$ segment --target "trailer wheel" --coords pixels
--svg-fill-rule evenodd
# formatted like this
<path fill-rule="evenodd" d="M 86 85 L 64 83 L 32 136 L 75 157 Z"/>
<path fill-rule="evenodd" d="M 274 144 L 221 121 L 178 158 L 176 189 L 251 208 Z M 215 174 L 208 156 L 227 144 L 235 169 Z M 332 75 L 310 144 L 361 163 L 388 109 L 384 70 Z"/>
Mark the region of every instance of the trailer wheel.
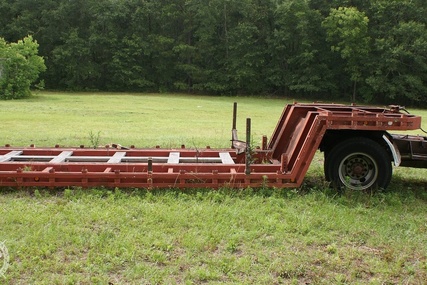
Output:
<path fill-rule="evenodd" d="M 325 175 L 333 184 L 337 189 L 348 188 L 354 190 L 364 190 L 374 188 L 380 188 L 385 189 L 388 185 L 392 176 L 392 167 L 390 157 L 384 148 L 373 140 L 365 138 L 358 137 L 344 141 L 333 148 L 327 156 L 324 163 L 325 169 Z"/>
<path fill-rule="evenodd" d="M 325 152 L 324 155 L 324 173 L 325 179 L 327 182 L 331 182 L 331 179 L 329 171 L 329 152 Z"/>

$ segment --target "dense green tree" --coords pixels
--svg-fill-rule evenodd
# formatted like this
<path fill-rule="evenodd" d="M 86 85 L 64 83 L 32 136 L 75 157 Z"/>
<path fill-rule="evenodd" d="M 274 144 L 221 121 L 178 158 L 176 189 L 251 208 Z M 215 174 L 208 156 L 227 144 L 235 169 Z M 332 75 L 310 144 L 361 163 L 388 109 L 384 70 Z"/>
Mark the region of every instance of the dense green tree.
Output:
<path fill-rule="evenodd" d="M 353 99 L 418 103 L 426 102 L 427 71 L 425 51 L 427 16 L 427 2 L 423 0 L 249 0 L 245 1 L 237 0 L 50 0 L 0 0 L 0 36 L 8 42 L 15 42 L 29 34 L 40 44 L 39 50 L 46 62 L 47 70 L 42 75 L 47 88 L 81 90 L 150 91 L 179 91 L 215 94 L 260 94 L 271 93 L 288 96 L 310 96 L 320 100 L 348 99 L 350 94 Z"/>
<path fill-rule="evenodd" d="M 425 24 L 414 22 L 399 22 L 386 37 L 375 40 L 375 49 L 379 56 L 375 60 L 376 64 L 372 66 L 372 75 L 366 80 L 376 93 L 383 94 L 387 99 L 398 100 L 402 103 L 409 103 L 420 102 L 424 100 L 427 93 L 427 88 L 426 84 L 427 80 L 427 30 Z"/>
<path fill-rule="evenodd" d="M 322 18 L 318 11 L 310 9 L 306 1 L 290 1 L 285 3 L 278 5 L 275 11 L 275 16 L 274 29 L 270 36 L 269 45 L 269 49 L 271 57 L 270 64 L 269 75 L 268 79 L 275 88 L 280 88 L 285 94 L 290 92 L 304 93 L 308 94 L 316 92 L 323 93 L 330 91 L 334 88 L 331 78 L 332 74 L 328 68 L 326 59 L 329 55 L 323 44 L 325 35 L 321 29 L 320 25 Z"/>
<path fill-rule="evenodd" d="M 193 74 L 193 89 L 199 91 L 224 94 L 230 92 L 230 87 L 229 77 L 226 71 L 226 66 L 229 56 L 229 32 L 231 25 L 230 18 L 231 16 L 230 7 L 226 1 L 222 0 L 207 0 L 201 1 L 193 0 L 190 4 L 193 13 L 194 29 L 193 34 L 194 58 L 193 62 L 199 71 L 195 77 Z"/>
<path fill-rule="evenodd" d="M 31 84 L 33 84 L 38 78 L 39 74 L 45 70 L 44 59 L 38 55 L 38 44 L 30 35 L 22 40 L 20 40 L 16 43 L 8 43 L 2 38 L 0 38 L 0 99 L 17 99 L 29 96 Z"/>
<path fill-rule="evenodd" d="M 350 78 L 353 83 L 352 101 L 356 101 L 356 84 L 364 79 L 362 72 L 363 72 L 364 63 L 369 52 L 369 45 L 368 24 L 369 20 L 364 13 L 359 11 L 353 7 L 340 7 L 337 9 L 332 9 L 329 14 L 322 23 L 327 32 L 327 41 L 331 43 L 331 50 L 339 53 L 341 57 L 345 62 L 345 71 L 349 74 Z"/>
<path fill-rule="evenodd" d="M 268 12 L 269 8 L 268 3 L 261 3 L 261 1 L 248 1 L 247 5 L 240 7 L 238 2 L 229 6 L 229 22 L 227 34 L 227 56 L 225 64 L 225 69 L 229 78 L 230 86 L 234 92 L 242 93 L 257 94 L 265 90 L 265 83 L 264 76 L 266 64 L 267 36 L 270 31 L 270 20 Z"/>
<path fill-rule="evenodd" d="M 372 50 L 370 68 L 370 75 L 367 79 L 367 83 L 372 89 L 372 94 L 382 101 L 392 101 L 401 104 L 420 102 L 425 102 L 427 91 L 427 19 L 425 16 L 427 11 L 423 1 L 382 0 L 373 3 L 369 15 L 374 27 L 370 31 L 374 40 Z"/>
<path fill-rule="evenodd" d="M 64 44 L 58 46 L 52 51 L 51 60 L 52 67 L 58 72 L 55 77 L 58 79 L 58 83 L 60 86 L 64 86 L 68 89 L 73 90 L 84 88 L 95 88 L 94 84 L 100 75 L 98 69 L 97 64 L 93 59 L 93 52 L 85 39 L 80 36 L 78 29 L 74 29 L 67 35 L 63 37 Z"/>

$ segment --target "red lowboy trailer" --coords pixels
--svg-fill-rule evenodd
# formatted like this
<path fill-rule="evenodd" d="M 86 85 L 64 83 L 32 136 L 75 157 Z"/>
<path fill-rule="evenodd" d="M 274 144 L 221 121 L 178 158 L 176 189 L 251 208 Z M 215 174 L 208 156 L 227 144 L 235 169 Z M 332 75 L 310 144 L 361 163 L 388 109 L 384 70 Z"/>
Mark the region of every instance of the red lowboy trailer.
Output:
<path fill-rule="evenodd" d="M 327 104 L 302 104 L 294 103 L 285 107 L 269 142 L 264 136 L 262 146 L 255 148 L 250 145 L 250 119 L 247 119 L 246 141 L 237 140 L 236 121 L 237 104 L 234 104 L 232 136 L 232 147 L 228 149 L 188 149 L 183 146 L 178 149 L 163 149 L 159 147 L 148 149 L 106 147 L 101 149 L 79 148 L 39 148 L 33 147 L 17 148 L 6 145 L 0 148 L 0 186 L 15 187 L 67 187 L 71 186 L 88 187 L 102 186 L 109 187 L 165 188 L 226 187 L 234 188 L 267 186 L 274 187 L 299 187 L 317 150 L 324 152 L 325 159 L 324 163 L 325 177 L 337 187 L 346 187 L 354 189 L 386 188 L 392 177 L 392 164 L 413 167 L 427 167 L 427 137 L 407 135 L 392 135 L 388 131 L 402 131 L 415 130 L 421 128 L 421 117 L 404 113 L 398 105 L 384 108 Z"/>

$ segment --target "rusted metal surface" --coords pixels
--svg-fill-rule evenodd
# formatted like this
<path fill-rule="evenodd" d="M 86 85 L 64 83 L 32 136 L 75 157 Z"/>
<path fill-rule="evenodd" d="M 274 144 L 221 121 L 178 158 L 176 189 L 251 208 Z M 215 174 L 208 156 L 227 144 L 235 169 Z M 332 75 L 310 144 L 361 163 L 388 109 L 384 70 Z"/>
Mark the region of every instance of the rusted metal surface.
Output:
<path fill-rule="evenodd" d="M 266 164 L 251 164 L 251 175 L 246 175 L 245 154 L 237 155 L 234 150 L 218 150 L 206 149 L 202 150 L 178 149 L 137 149 L 122 151 L 123 150 L 91 149 L 49 149 L 33 148 L 17 149 L 8 147 L 0 149 L 0 186 L 22 187 L 27 186 L 59 187 L 76 186 L 86 187 L 97 186 L 117 187 L 166 188 L 207 187 L 217 188 L 225 185 L 233 188 L 251 186 L 257 187 L 264 183 L 274 186 L 294 185 L 289 174 L 280 173 L 280 165 Z M 260 154 L 254 157 L 261 158 Z"/>
<path fill-rule="evenodd" d="M 286 167 L 289 169 L 297 168 L 298 172 L 303 171 L 309 167 L 305 164 L 311 161 L 324 135 L 326 130 L 354 130 L 377 131 L 416 130 L 420 128 L 421 124 L 421 117 L 417 116 L 400 113 L 394 109 L 388 109 L 372 107 L 354 106 L 349 106 L 333 104 L 294 104 L 286 106 L 272 136 L 268 147 L 271 151 L 271 158 L 278 160 L 285 154 L 288 162 Z"/>
<path fill-rule="evenodd" d="M 19 187 L 67 187 L 71 186 L 86 187 L 102 186 L 109 187 L 168 188 L 186 188 L 201 187 L 218 188 L 223 186 L 235 188 L 267 186 L 276 187 L 296 187 L 300 186 L 326 131 L 347 129 L 352 130 L 408 130 L 419 129 L 421 122 L 421 117 L 399 113 L 399 108 L 384 109 L 380 108 L 349 106 L 330 104 L 292 104 L 285 107 L 268 145 L 264 137 L 261 149 L 241 150 L 249 146 L 250 138 L 250 123 L 247 127 L 247 142 L 237 140 L 236 121 L 236 106 L 234 106 L 232 144 L 234 148 L 226 149 L 186 149 L 184 145 L 178 149 L 167 149 L 155 148 L 151 149 L 121 148 L 89 149 L 83 147 L 77 148 L 38 148 L 34 147 L 18 148 L 7 146 L 0 148 L 0 186 Z"/>

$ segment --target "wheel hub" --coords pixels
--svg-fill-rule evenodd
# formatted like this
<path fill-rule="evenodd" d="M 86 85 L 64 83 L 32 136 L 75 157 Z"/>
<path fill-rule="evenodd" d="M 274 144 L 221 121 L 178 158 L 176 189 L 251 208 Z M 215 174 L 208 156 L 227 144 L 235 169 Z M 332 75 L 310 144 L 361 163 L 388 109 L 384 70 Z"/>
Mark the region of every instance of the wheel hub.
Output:
<path fill-rule="evenodd" d="M 344 159 L 342 161 L 340 165 L 340 170 L 339 174 L 341 182 L 347 187 L 353 189 L 363 189 L 372 186 L 376 179 L 378 174 L 377 171 L 377 167 L 373 158 L 366 154 L 362 153 L 354 153 L 349 155 Z"/>
<path fill-rule="evenodd" d="M 368 164 L 363 160 L 359 158 L 355 158 L 357 159 L 350 160 L 346 162 L 346 172 L 348 176 L 355 179 L 359 179 L 362 177 L 366 176 L 369 169 Z"/>

